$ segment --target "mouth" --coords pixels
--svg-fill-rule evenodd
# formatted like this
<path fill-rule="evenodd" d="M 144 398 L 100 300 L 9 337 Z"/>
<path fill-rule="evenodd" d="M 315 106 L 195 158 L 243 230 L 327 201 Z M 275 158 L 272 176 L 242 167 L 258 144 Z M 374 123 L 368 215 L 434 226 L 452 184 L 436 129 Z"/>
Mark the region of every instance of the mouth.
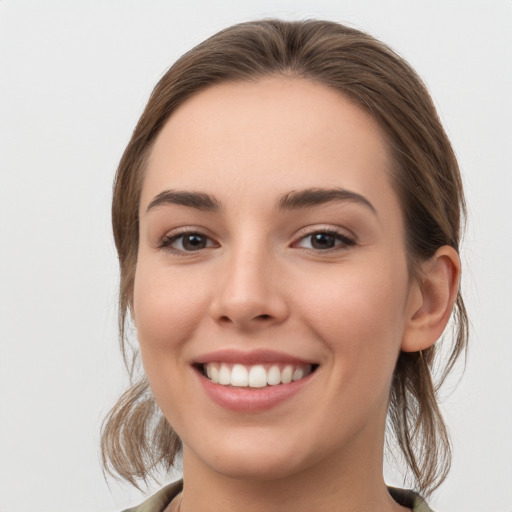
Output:
<path fill-rule="evenodd" d="M 202 355 L 191 364 L 194 369 L 202 388 L 210 399 L 225 410 L 229 410 L 238 413 L 254 413 L 271 409 L 289 400 L 303 390 L 311 388 L 311 383 L 315 381 L 315 374 L 320 365 L 314 361 L 302 359 L 288 353 L 263 349 L 247 351 L 224 349 Z"/>
<path fill-rule="evenodd" d="M 302 380 L 313 373 L 317 368 L 318 364 L 286 363 L 272 363 L 248 364 L 225 362 L 210 362 L 195 365 L 200 374 L 214 384 L 235 388 L 250 388 L 259 389 L 272 386 L 279 386 Z"/>

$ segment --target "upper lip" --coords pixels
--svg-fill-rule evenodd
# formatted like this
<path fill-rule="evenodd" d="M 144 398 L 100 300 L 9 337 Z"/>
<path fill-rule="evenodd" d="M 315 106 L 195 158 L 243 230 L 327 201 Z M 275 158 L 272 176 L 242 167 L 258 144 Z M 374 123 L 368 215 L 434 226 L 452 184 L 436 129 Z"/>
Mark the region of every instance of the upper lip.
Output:
<path fill-rule="evenodd" d="M 213 362 L 237 363 L 249 365 L 253 364 L 270 363 L 305 364 L 314 364 L 314 361 L 308 360 L 285 353 L 277 351 L 265 349 L 258 349 L 249 351 L 245 351 L 230 349 L 222 349 L 201 355 L 194 360 L 194 364 L 203 364 Z"/>

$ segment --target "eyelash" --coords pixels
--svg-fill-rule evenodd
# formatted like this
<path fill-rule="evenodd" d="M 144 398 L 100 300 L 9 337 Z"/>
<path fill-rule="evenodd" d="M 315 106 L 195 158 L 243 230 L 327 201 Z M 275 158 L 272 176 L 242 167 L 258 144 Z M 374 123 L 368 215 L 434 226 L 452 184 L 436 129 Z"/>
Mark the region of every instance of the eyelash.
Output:
<path fill-rule="evenodd" d="M 195 250 L 197 251 L 192 250 L 180 249 L 172 247 L 172 245 L 179 240 L 182 239 L 182 245 L 186 236 L 194 235 L 201 238 L 206 239 L 206 244 L 211 243 L 212 239 L 203 233 L 198 230 L 187 230 L 171 235 L 165 235 L 161 240 L 158 247 L 159 249 L 163 249 L 178 255 L 184 255 L 190 253 L 198 252 L 203 249 L 212 247 L 212 245 Z"/>
<path fill-rule="evenodd" d="M 218 246 L 211 238 L 197 230 L 187 230 L 171 235 L 167 235 L 162 238 L 157 248 L 166 250 L 175 254 L 181 255 L 192 254 L 192 253 Z M 302 234 L 298 240 L 292 244 L 292 247 L 301 247 L 300 242 L 317 235 L 324 235 L 335 238 L 335 246 L 324 249 L 320 249 L 312 247 L 302 247 L 304 249 L 316 253 L 327 253 L 332 251 L 343 250 L 356 244 L 355 240 L 335 230 L 329 229 L 318 229 Z M 182 245 L 186 236 L 191 236 L 191 234 L 206 240 L 206 246 L 193 250 L 179 249 L 171 246 L 182 238 Z M 337 241 L 341 243 L 336 244 Z"/>
<path fill-rule="evenodd" d="M 319 249 L 312 247 L 310 248 L 304 247 L 304 249 L 318 253 L 325 253 L 333 251 L 342 250 L 347 249 L 347 248 L 356 244 L 355 240 L 340 232 L 332 229 L 315 229 L 315 230 L 303 234 L 293 245 L 296 246 L 301 242 L 316 235 L 326 235 L 334 238 L 335 242 L 335 246 L 325 249 Z M 341 242 L 337 244 L 336 242 Z"/>

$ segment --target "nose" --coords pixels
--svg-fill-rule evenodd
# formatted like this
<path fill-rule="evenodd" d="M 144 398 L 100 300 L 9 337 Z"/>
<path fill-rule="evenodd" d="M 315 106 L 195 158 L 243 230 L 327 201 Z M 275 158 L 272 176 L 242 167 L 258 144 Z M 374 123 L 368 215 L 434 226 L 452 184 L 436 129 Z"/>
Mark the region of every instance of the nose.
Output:
<path fill-rule="evenodd" d="M 224 265 L 218 276 L 217 281 L 218 285 L 215 291 L 210 310 L 212 318 L 219 323 L 234 326 L 246 330 L 258 329 L 265 326 L 276 325 L 285 321 L 289 314 L 285 291 L 285 280 L 279 275 L 276 263 L 269 255 L 257 250 L 245 249 L 234 253 L 224 261 Z"/>

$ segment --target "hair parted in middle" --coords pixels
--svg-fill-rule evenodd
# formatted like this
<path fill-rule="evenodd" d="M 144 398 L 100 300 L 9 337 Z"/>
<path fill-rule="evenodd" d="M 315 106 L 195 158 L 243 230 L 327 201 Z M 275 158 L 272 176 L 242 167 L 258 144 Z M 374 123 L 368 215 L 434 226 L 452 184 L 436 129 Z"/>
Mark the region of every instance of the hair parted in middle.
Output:
<path fill-rule="evenodd" d="M 415 276 L 418 263 L 431 257 L 440 246 L 447 245 L 459 250 L 461 224 L 465 209 L 461 180 L 456 159 L 427 90 L 413 69 L 387 46 L 366 33 L 334 22 L 313 20 L 291 22 L 271 19 L 238 24 L 217 33 L 181 57 L 165 74 L 156 86 L 125 150 L 117 170 L 112 209 L 113 230 L 120 266 L 119 328 L 122 348 L 132 384 L 109 413 L 103 425 L 102 448 L 104 467 L 109 473 L 118 475 L 137 486 L 140 480 L 145 481 L 158 468 L 170 469 L 181 446 L 179 438 L 165 419 L 154 401 L 145 377 L 137 374 L 136 349 L 132 360 L 126 345 L 126 334 L 133 291 L 139 239 L 138 214 L 146 160 L 161 129 L 177 107 L 196 93 L 219 83 L 233 81 L 254 81 L 270 75 L 279 75 L 318 82 L 338 91 L 367 111 L 381 125 L 394 165 L 390 176 L 402 208 L 410 275 Z M 467 346 L 468 322 L 462 297 L 459 291 L 454 311 L 454 331 L 448 358 L 442 361 L 438 385 L 434 384 L 432 375 L 437 347 L 433 346 L 420 353 L 400 353 L 394 373 L 388 413 L 388 424 L 414 477 L 416 489 L 427 495 L 443 481 L 449 470 L 451 457 L 449 437 L 437 403 L 437 389 Z"/>

